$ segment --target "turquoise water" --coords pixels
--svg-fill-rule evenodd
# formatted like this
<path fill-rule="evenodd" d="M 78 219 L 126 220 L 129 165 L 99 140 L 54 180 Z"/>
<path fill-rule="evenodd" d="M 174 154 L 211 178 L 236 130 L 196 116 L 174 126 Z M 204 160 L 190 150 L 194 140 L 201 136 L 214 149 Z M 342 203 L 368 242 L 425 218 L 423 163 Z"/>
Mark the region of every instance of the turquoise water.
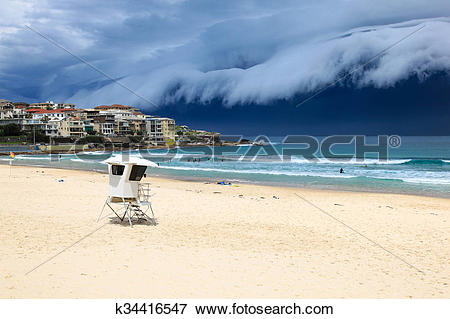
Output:
<path fill-rule="evenodd" d="M 318 160 L 313 162 L 305 158 L 295 157 L 288 161 L 274 155 L 267 155 L 267 149 L 261 146 L 242 145 L 236 150 L 231 147 L 214 147 L 214 157 L 210 148 L 198 147 L 173 150 L 158 150 L 132 151 L 125 154 L 138 155 L 158 163 L 160 167 L 149 169 L 149 173 L 154 175 L 178 178 L 208 180 L 226 180 L 237 183 L 244 182 L 332 189 L 388 192 L 450 197 L 450 137 L 403 137 L 401 146 L 397 148 L 389 148 L 388 161 L 380 161 L 371 153 L 366 159 L 344 158 L 336 160 L 326 160 L 317 152 Z M 17 155 L 12 165 L 31 165 L 66 168 L 106 171 L 105 161 L 108 157 L 119 153 L 88 152 L 80 155 L 63 154 L 59 155 Z M 338 145 L 332 149 L 337 154 L 351 154 L 355 145 Z M 286 146 L 281 144 L 282 138 L 271 137 L 275 150 L 279 152 Z M 242 155 L 251 151 L 255 156 L 242 159 Z M 0 157 L 3 162 L 9 161 L 7 157 Z M 375 143 L 375 138 L 371 138 L 367 143 Z M 341 167 L 344 171 L 343 175 L 339 172 Z"/>

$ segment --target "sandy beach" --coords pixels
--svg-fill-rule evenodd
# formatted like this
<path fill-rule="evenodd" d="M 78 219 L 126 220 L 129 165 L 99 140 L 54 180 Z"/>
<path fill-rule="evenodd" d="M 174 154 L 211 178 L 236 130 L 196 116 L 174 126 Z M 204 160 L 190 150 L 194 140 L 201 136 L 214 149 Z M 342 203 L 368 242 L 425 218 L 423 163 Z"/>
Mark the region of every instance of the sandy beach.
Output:
<path fill-rule="evenodd" d="M 342 298 L 450 298 L 450 199 L 389 194 L 345 192 L 249 185 L 230 186 L 147 177 L 145 181 L 152 183 L 153 203 L 158 222 L 157 226 L 143 224 L 130 228 L 127 223 L 118 224 L 106 219 L 97 223 L 97 217 L 107 196 L 108 176 L 100 173 L 31 167 L 12 167 L 11 178 L 9 166 L 0 166 L 1 191 L 0 222 L 0 298 Z M 389 251 L 385 250 L 341 224 L 327 214 L 332 215 Z"/>

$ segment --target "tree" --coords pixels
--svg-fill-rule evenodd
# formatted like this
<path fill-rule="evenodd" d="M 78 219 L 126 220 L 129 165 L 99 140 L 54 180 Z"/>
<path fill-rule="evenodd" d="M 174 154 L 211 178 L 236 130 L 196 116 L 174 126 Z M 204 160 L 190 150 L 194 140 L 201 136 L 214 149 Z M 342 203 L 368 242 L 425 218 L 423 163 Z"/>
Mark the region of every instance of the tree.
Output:
<path fill-rule="evenodd" d="M 142 141 L 143 137 L 142 135 L 137 135 L 139 136 L 129 136 L 130 141 L 133 143 L 140 143 Z"/>
<path fill-rule="evenodd" d="M 170 138 L 166 138 L 166 143 L 168 147 L 169 145 L 169 147 L 174 145 L 175 144 L 175 140 L 174 140 Z"/>
<path fill-rule="evenodd" d="M 103 136 L 95 135 L 88 135 L 80 139 L 76 142 L 82 144 L 88 143 L 99 144 L 103 144 L 104 142 L 104 138 Z"/>
<path fill-rule="evenodd" d="M 21 135 L 22 132 L 21 131 L 20 125 L 13 123 L 9 123 L 11 124 L 4 125 L 1 130 L 1 135 L 4 136 L 17 136 Z"/>
<path fill-rule="evenodd" d="M 36 143 L 48 143 L 49 141 L 49 136 L 47 136 L 43 130 L 39 129 L 35 129 L 35 131 L 33 134 L 33 130 L 29 132 L 28 136 L 27 137 L 28 140 L 31 144 L 35 140 Z"/>

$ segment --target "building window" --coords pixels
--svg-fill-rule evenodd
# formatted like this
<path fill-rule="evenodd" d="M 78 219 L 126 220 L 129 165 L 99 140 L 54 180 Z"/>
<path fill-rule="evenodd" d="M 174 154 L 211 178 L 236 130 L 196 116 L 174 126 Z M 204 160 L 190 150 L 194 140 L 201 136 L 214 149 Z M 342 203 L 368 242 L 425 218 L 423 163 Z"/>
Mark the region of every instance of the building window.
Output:
<path fill-rule="evenodd" d="M 112 175 L 119 175 L 119 176 L 123 175 L 124 170 L 125 166 L 123 165 L 112 165 L 111 168 Z"/>

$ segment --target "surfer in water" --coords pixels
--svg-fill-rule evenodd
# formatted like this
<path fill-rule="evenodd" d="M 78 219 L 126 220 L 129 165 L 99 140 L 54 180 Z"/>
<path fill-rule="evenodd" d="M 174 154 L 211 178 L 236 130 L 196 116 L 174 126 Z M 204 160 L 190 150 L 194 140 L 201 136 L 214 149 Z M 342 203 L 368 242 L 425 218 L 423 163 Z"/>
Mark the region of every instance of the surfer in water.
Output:
<path fill-rule="evenodd" d="M 343 168 L 340 168 L 340 174 L 343 174 L 344 172 Z"/>

